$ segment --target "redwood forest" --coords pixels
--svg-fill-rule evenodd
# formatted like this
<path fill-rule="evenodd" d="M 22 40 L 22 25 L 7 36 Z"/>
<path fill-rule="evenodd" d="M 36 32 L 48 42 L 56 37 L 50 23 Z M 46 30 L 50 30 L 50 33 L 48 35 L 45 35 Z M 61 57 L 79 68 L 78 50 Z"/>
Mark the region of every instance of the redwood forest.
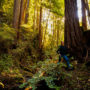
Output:
<path fill-rule="evenodd" d="M 0 0 L 0 90 L 90 90 L 90 0 Z"/>

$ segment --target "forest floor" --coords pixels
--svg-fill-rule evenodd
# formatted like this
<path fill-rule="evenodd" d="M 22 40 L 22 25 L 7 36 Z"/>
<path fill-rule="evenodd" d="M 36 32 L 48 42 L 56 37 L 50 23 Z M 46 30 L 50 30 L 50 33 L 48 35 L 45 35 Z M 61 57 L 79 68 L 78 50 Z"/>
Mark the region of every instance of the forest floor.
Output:
<path fill-rule="evenodd" d="M 73 64 L 75 69 L 73 70 L 67 70 L 66 71 L 65 66 L 62 66 L 60 69 L 61 69 L 63 70 L 59 70 L 58 71 L 59 71 L 63 72 L 62 71 L 66 74 L 69 75 L 67 74 L 71 75 L 71 78 L 69 82 L 68 81 L 67 79 L 69 79 L 68 76 L 64 79 L 63 78 L 64 82 L 62 81 L 63 82 L 59 81 L 62 79 L 58 79 L 58 80 L 55 84 L 59 85 L 59 87 L 61 82 L 62 83 L 64 84 L 61 84 L 61 87 L 58 89 L 51 89 L 48 87 L 47 89 L 47 86 L 43 84 L 41 83 L 38 84 L 42 84 L 43 85 L 40 85 L 42 87 L 39 87 L 35 90 L 41 90 L 45 89 L 45 86 L 47 90 L 90 90 L 90 70 L 89 72 L 90 68 L 89 66 L 89 68 L 84 65 L 86 64 L 79 64 L 81 63 L 74 64 L 77 62 L 73 61 L 75 62 L 72 62 L 72 66 Z M 58 66 L 57 63 L 59 61 L 55 60 L 51 60 L 49 63 L 49 65 L 55 63 L 56 65 L 57 66 L 53 68 L 57 71 L 57 68 L 58 69 L 60 68 L 57 67 L 60 67 L 60 63 Z M 40 75 L 42 76 L 46 76 L 44 75 L 49 71 L 47 70 L 46 70 L 47 72 L 43 71 L 42 71 Z M 60 78 L 60 76 L 61 72 L 60 75 L 59 73 L 57 77 Z M 40 72 L 41 70 L 40 69 L 36 72 Z M 48 76 L 46 74 L 47 78 Z M 48 65 L 47 67 L 49 68 Z M 28 77 L 27 79 L 29 79 Z M 27 90 L 27 88 L 25 89 Z M 32 90 L 31 88 L 30 90 Z M 53 72 L 54 74 L 54 71 Z"/>
<path fill-rule="evenodd" d="M 60 78 L 59 76 L 62 76 L 60 75 L 63 71 L 65 74 L 69 74 L 71 75 L 71 79 L 66 76 L 66 78 L 62 80 L 65 80 L 61 82 L 61 81 L 60 80 L 62 79 L 58 79 L 58 82 L 56 84 L 59 83 L 58 85 L 60 86 L 60 84 L 61 83 L 64 83 L 62 84 L 61 85 L 62 87 L 59 89 L 58 89 L 56 90 L 84 90 L 90 90 L 90 73 L 89 69 L 84 65 L 86 64 L 81 64 L 79 63 L 75 64 L 75 62 L 72 62 L 73 66 L 74 64 L 75 69 L 73 70 L 71 70 L 69 71 L 64 68 L 64 66 L 61 67 L 60 70 L 56 70 L 60 68 L 57 67 L 60 67 L 61 64 L 58 65 L 57 62 L 57 60 L 51 60 L 47 61 L 43 64 L 40 66 L 38 66 L 34 67 L 32 71 L 29 71 L 27 67 L 27 69 L 25 68 L 26 69 L 21 69 L 20 72 L 21 75 L 17 76 L 19 75 L 15 76 L 17 75 L 10 75 L 0 76 L 0 80 L 3 82 L 1 83 L 0 84 L 2 87 L 6 87 L 1 89 L 0 90 L 6 90 L 8 89 L 6 88 L 11 88 L 7 90 L 33 90 L 30 88 L 32 87 L 24 89 L 19 89 L 18 86 L 19 85 L 24 82 L 24 83 L 28 81 L 30 79 L 36 74 L 38 73 L 41 75 L 39 75 L 40 77 L 44 76 L 48 77 L 47 72 L 51 72 L 50 71 L 52 72 L 52 68 L 53 68 L 53 72 L 54 74 L 54 70 L 58 72 L 61 71 L 60 74 L 59 73 L 57 77 Z M 43 88 L 44 87 L 44 88 L 47 86 L 43 85 L 39 85 L 42 86 L 44 86 L 42 87 L 37 87 L 39 88 L 35 90 L 43 90 Z M 55 90 L 55 89 L 51 89 L 49 87 L 45 89 L 49 90 Z M 44 70 L 42 68 L 43 65 L 45 65 Z M 49 70 L 45 70 L 45 69 L 49 68 L 50 68 Z M 54 63 L 54 67 L 53 65 Z M 69 83 L 68 81 L 69 79 Z M 40 82 L 39 84 L 41 84 Z"/>
<path fill-rule="evenodd" d="M 90 72 L 87 68 L 83 68 L 83 64 L 77 64 L 76 68 L 74 69 L 76 70 L 71 71 L 67 72 L 69 71 L 66 72 L 69 73 L 71 72 L 72 73 L 72 77 L 75 82 L 74 85 L 75 83 L 74 87 L 75 85 L 75 90 L 90 90 Z"/>

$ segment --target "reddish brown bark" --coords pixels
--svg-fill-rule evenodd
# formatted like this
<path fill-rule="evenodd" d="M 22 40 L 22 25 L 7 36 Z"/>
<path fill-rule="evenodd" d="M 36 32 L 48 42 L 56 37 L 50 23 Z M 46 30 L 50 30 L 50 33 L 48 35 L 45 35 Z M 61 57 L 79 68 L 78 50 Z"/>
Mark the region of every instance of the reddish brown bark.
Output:
<path fill-rule="evenodd" d="M 82 6 L 82 26 L 84 30 L 87 30 L 87 25 L 86 14 L 85 1 L 86 0 L 81 0 Z"/>
<path fill-rule="evenodd" d="M 77 7 L 77 0 L 71 0 L 73 1 L 69 0 L 65 0 L 65 44 L 70 50 L 74 50 L 72 51 L 78 55 L 76 56 L 82 58 L 82 46 L 83 48 L 82 43 L 82 31 L 80 30 L 79 21 L 78 14 L 77 10 L 78 12 Z"/>
<path fill-rule="evenodd" d="M 86 2 L 85 6 L 87 10 L 88 14 L 89 23 L 90 25 L 90 10 L 88 2 L 88 0 L 86 0 Z"/>
<path fill-rule="evenodd" d="M 21 0 L 14 0 L 14 4 L 13 17 L 13 28 L 18 29 L 18 28 L 19 24 L 18 26 L 19 22 L 20 10 Z"/>
<path fill-rule="evenodd" d="M 24 18 L 25 10 L 26 10 L 24 5 L 27 5 L 25 4 L 24 4 L 26 0 L 15 0 L 14 3 L 14 15 L 13 22 L 13 26 L 17 31 L 17 41 L 20 37 L 20 30 L 19 32 L 20 28 L 20 25 L 24 22 Z"/>
<path fill-rule="evenodd" d="M 77 0 L 71 0 L 73 1 L 69 0 L 65 0 L 65 45 L 68 47 L 75 47 L 79 45 L 80 45 L 81 39 L 81 33 L 80 35 L 81 31 L 80 33 L 79 20 L 77 10 Z"/>
<path fill-rule="evenodd" d="M 34 13 L 33 24 L 33 30 L 36 30 L 36 6 L 35 2 L 36 4 L 35 0 L 34 1 L 34 6 L 35 4 L 34 9 Z"/>
<path fill-rule="evenodd" d="M 17 36 L 17 41 L 19 38 L 19 32 L 20 20 L 20 12 L 21 0 L 14 0 L 14 6 L 13 19 L 13 28 L 17 29 L 16 30 Z"/>

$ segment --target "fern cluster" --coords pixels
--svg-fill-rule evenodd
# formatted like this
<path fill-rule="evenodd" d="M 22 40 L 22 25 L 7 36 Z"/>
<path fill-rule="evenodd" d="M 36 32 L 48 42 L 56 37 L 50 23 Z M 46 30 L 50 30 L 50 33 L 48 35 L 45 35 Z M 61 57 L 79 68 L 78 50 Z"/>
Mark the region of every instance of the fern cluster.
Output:
<path fill-rule="evenodd" d="M 49 88 L 52 88 L 56 90 L 61 88 L 62 84 L 61 86 L 56 85 L 55 81 L 60 81 L 61 77 L 63 80 L 66 79 L 68 76 L 70 79 L 71 75 L 72 74 L 68 74 L 64 72 L 61 68 L 63 67 L 61 66 L 66 66 L 62 63 L 59 65 L 58 65 L 54 63 L 50 63 L 50 60 L 47 60 L 42 63 L 41 64 L 41 68 L 40 66 L 36 74 L 30 79 L 25 83 L 24 82 L 21 86 L 20 84 L 20 88 L 28 87 L 26 88 L 31 87 L 32 87 L 32 90 L 36 90 L 38 88 L 38 84 L 39 82 L 44 80 Z M 36 68 L 38 68 L 37 66 Z"/>

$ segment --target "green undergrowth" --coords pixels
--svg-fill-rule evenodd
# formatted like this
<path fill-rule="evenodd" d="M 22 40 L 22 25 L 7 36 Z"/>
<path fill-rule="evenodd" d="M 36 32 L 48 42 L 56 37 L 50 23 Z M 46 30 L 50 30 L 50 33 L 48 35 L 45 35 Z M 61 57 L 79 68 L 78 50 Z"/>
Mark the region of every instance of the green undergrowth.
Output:
<path fill-rule="evenodd" d="M 11 67 L 13 67 L 13 63 L 12 56 L 5 54 L 3 55 L 1 55 L 0 58 L 0 72 L 5 71 L 3 70 L 7 70 Z"/>
<path fill-rule="evenodd" d="M 65 82 L 69 82 L 67 83 L 72 84 L 70 82 L 72 75 L 69 73 L 64 72 L 62 68 L 63 67 L 67 66 L 66 65 L 62 63 L 59 65 L 58 66 L 56 62 L 56 64 L 54 63 L 50 63 L 50 60 L 45 60 L 47 61 L 37 63 L 37 65 L 36 65 L 32 68 L 37 68 L 37 71 L 35 75 L 34 73 L 34 76 L 25 83 L 24 82 L 21 86 L 20 84 L 20 88 L 26 87 L 29 88 L 27 87 L 32 87 L 32 90 L 36 90 L 38 87 L 38 83 L 44 80 L 49 88 L 54 88 L 52 89 L 59 90 L 61 87 L 62 89 L 62 87 Z M 57 83 L 58 81 L 59 85 L 55 83 Z"/>
<path fill-rule="evenodd" d="M 20 72 L 19 68 L 18 68 L 14 65 L 14 61 L 11 55 L 8 54 L 4 54 L 0 56 L 0 74 L 3 76 L 12 76 L 10 77 L 18 76 L 22 76 Z"/>

